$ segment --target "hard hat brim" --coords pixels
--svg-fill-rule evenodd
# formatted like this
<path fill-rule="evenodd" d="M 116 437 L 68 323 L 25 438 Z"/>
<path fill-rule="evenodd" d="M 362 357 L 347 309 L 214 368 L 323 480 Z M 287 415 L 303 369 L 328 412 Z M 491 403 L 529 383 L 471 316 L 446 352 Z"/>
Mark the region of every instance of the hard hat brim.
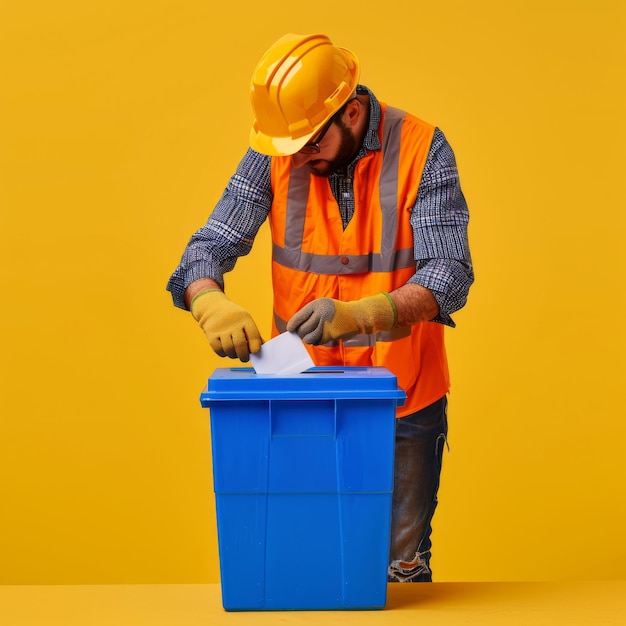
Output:
<path fill-rule="evenodd" d="M 296 153 L 315 135 L 315 131 L 309 135 L 299 138 L 295 140 L 290 137 L 272 137 L 256 131 L 253 127 L 250 133 L 249 143 L 251 148 L 257 152 L 271 156 L 289 156 Z"/>

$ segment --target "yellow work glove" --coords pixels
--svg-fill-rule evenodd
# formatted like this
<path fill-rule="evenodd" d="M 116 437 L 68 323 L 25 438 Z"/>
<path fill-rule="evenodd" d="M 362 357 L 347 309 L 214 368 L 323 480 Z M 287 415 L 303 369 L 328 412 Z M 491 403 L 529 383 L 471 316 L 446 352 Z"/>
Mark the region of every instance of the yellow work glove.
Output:
<path fill-rule="evenodd" d="M 215 289 L 202 292 L 193 298 L 190 308 L 193 316 L 198 322 L 204 331 L 213 350 L 220 356 L 227 356 L 231 358 L 238 358 L 244 362 L 248 362 L 250 353 L 256 353 L 261 349 L 262 340 L 258 328 L 250 315 L 246 310 L 230 301 L 221 290 Z"/>
<path fill-rule="evenodd" d="M 323 298 L 317 299 L 306 305 L 289 320 L 287 326 L 288 331 L 297 333 L 301 339 L 307 343 L 315 345 L 321 345 L 333 340 L 348 339 L 358 334 L 369 334 L 381 331 L 390 331 L 395 325 L 397 316 L 394 302 L 389 294 L 384 292 L 379 294 L 354 301 L 344 302 L 329 298 Z"/>

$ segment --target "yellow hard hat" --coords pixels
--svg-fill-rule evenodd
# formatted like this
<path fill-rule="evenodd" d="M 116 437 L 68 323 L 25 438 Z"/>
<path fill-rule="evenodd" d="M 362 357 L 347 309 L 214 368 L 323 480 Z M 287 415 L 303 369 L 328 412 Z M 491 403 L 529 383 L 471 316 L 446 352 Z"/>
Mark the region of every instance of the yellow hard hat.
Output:
<path fill-rule="evenodd" d="M 274 156 L 290 155 L 298 152 L 349 99 L 356 88 L 359 76 L 359 63 L 357 57 L 349 50 L 335 46 L 327 36 L 319 34 L 307 35 L 287 34 L 272 45 L 263 56 L 255 69 L 251 80 L 250 93 L 254 117 L 250 138 L 250 146 L 258 152 Z"/>

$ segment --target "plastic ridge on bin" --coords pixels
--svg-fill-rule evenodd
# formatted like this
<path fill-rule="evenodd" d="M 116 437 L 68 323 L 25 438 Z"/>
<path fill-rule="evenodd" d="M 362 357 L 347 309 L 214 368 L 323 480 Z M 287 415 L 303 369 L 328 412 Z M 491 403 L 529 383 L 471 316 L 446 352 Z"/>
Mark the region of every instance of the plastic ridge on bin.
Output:
<path fill-rule="evenodd" d="M 399 407 L 406 399 L 405 392 L 397 387 L 396 379 L 383 367 L 344 367 L 335 366 L 314 368 L 300 374 L 277 375 L 265 374 L 256 374 L 252 368 L 226 368 L 216 370 L 209 380 L 207 386 L 200 397 L 202 407 L 209 408 L 212 402 L 239 400 L 276 399 L 278 393 L 281 399 L 323 399 L 327 398 L 346 399 L 394 399 Z M 331 378 L 333 384 L 328 386 Z"/>

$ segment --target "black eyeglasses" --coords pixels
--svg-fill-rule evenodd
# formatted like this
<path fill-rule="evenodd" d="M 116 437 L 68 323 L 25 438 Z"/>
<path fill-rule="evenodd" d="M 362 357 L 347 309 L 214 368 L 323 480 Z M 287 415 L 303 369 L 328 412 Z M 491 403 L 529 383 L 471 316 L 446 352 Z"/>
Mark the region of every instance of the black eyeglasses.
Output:
<path fill-rule="evenodd" d="M 326 134 L 334 122 L 339 112 L 333 115 L 324 127 L 318 136 L 315 142 L 306 143 L 300 150 L 299 152 L 303 154 L 316 154 L 321 151 L 320 144 Z"/>
<path fill-rule="evenodd" d="M 320 144 L 325 135 L 336 120 L 336 119 L 342 115 L 350 101 L 357 98 L 351 98 L 332 116 L 323 128 L 315 141 L 307 143 L 299 150 L 300 153 L 305 154 L 317 154 L 321 151 Z"/>

